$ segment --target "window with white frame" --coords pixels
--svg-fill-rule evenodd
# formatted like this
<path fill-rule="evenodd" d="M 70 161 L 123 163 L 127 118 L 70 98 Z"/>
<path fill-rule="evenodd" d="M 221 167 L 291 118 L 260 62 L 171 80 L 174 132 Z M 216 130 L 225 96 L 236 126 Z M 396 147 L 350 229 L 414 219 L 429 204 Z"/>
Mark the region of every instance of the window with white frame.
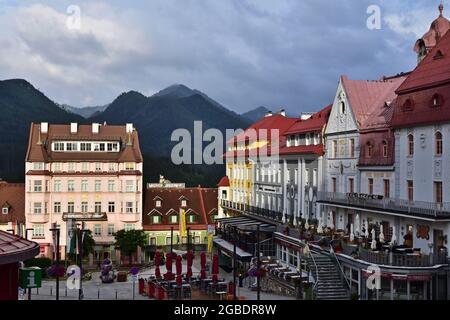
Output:
<path fill-rule="evenodd" d="M 155 215 L 153 216 L 152 217 L 152 224 L 161 224 L 162 220 L 162 217 L 159 215 Z"/>
<path fill-rule="evenodd" d="M 92 147 L 91 143 L 87 142 L 81 142 L 80 145 L 80 151 L 91 151 L 91 145 Z"/>
<path fill-rule="evenodd" d="M 108 205 L 108 213 L 115 213 L 115 202 L 109 202 Z"/>
<path fill-rule="evenodd" d="M 88 172 L 89 168 L 88 170 L 89 167 L 87 162 L 82 162 L 81 165 L 81 171 L 84 172 Z"/>
<path fill-rule="evenodd" d="M 33 170 L 44 170 L 44 163 L 42 162 L 34 162 L 33 165 Z"/>
<path fill-rule="evenodd" d="M 156 200 L 155 202 L 155 206 L 158 208 L 159 208 L 163 205 L 162 204 L 161 200 Z"/>
<path fill-rule="evenodd" d="M 132 180 L 126 180 L 126 192 L 134 192 L 134 181 Z"/>
<path fill-rule="evenodd" d="M 81 212 L 83 213 L 87 213 L 88 211 L 88 202 L 82 202 L 81 205 Z"/>
<path fill-rule="evenodd" d="M 102 208 L 101 202 L 95 202 L 95 213 L 99 214 L 100 212 L 101 214 L 101 206 Z"/>
<path fill-rule="evenodd" d="M 62 142 L 56 142 L 54 143 L 53 144 L 53 151 L 64 151 L 65 149 L 65 144 Z"/>
<path fill-rule="evenodd" d="M 124 230 L 126 231 L 135 230 L 135 225 L 131 223 L 127 223 L 125 224 L 124 225 Z"/>
<path fill-rule="evenodd" d="M 135 170 L 135 163 L 131 162 L 127 162 L 126 164 L 125 162 L 125 170 L 129 171 L 130 170 Z"/>
<path fill-rule="evenodd" d="M 113 236 L 115 232 L 115 225 L 113 224 L 108 224 L 108 236 Z"/>
<path fill-rule="evenodd" d="M 41 238 L 45 236 L 44 224 L 34 224 L 32 227 L 32 237 L 35 238 Z"/>
<path fill-rule="evenodd" d="M 57 214 L 61 213 L 61 202 L 54 202 L 54 213 L 59 213 Z"/>
<path fill-rule="evenodd" d="M 40 180 L 35 180 L 34 183 L 34 192 L 42 192 L 42 181 Z"/>
<path fill-rule="evenodd" d="M 68 165 L 68 170 L 69 172 L 73 172 L 76 171 L 76 164 L 73 162 L 69 162 Z"/>
<path fill-rule="evenodd" d="M 57 162 L 53 164 L 53 171 L 58 172 L 62 171 L 61 170 L 61 163 Z"/>
<path fill-rule="evenodd" d="M 96 162 L 95 165 L 95 171 L 102 171 L 102 163 L 98 162 Z"/>
<path fill-rule="evenodd" d="M 109 180 L 108 183 L 108 192 L 114 192 L 115 190 L 115 181 L 113 180 Z"/>
<path fill-rule="evenodd" d="M 101 224 L 95 224 L 94 227 L 94 236 L 101 236 L 102 232 L 101 228 Z"/>
<path fill-rule="evenodd" d="M 9 212 L 9 208 L 7 207 L 3 207 L 2 210 L 2 214 L 8 214 Z"/>
<path fill-rule="evenodd" d="M 109 163 L 108 166 L 108 170 L 111 172 L 115 171 L 115 163 Z"/>
<path fill-rule="evenodd" d="M 81 191 L 84 192 L 88 192 L 88 180 L 82 180 L 81 183 Z"/>
<path fill-rule="evenodd" d="M 126 202 L 126 213 L 133 213 L 133 202 Z"/>
<path fill-rule="evenodd" d="M 54 192 L 61 192 L 61 181 L 59 180 L 55 180 L 54 185 Z"/>
<path fill-rule="evenodd" d="M 68 192 L 75 192 L 75 181 L 73 180 L 69 180 L 68 183 Z"/>
<path fill-rule="evenodd" d="M 183 199 L 182 201 L 181 199 L 181 207 L 186 207 L 187 205 L 187 200 Z"/>
<path fill-rule="evenodd" d="M 41 214 L 42 212 L 42 203 L 38 202 L 35 202 L 33 206 L 33 210 L 34 214 Z"/>
<path fill-rule="evenodd" d="M 75 211 L 75 206 L 74 202 L 68 202 L 67 209 L 68 213 L 74 213 Z"/>
<path fill-rule="evenodd" d="M 95 192 L 101 192 L 101 180 L 95 180 Z"/>

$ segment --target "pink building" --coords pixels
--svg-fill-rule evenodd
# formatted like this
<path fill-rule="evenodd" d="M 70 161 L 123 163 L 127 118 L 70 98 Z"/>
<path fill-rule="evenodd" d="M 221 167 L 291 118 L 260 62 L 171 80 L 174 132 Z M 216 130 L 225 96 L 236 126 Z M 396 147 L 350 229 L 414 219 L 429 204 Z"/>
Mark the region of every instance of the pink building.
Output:
<path fill-rule="evenodd" d="M 70 234 L 73 224 L 85 223 L 85 228 L 91 230 L 96 243 L 94 259 L 102 259 L 107 256 L 116 261 L 120 260 L 120 253 L 114 247 L 114 232 L 123 229 L 142 229 L 142 180 L 143 160 L 139 144 L 138 134 L 131 123 L 123 126 L 93 124 L 89 125 L 79 125 L 75 123 L 68 125 L 53 125 L 46 123 L 31 125 L 25 165 L 25 203 L 26 227 L 33 229 L 31 239 L 40 244 L 40 254 L 51 257 L 53 253 L 52 222 L 60 226 L 61 258 L 65 258 L 70 242 Z"/>

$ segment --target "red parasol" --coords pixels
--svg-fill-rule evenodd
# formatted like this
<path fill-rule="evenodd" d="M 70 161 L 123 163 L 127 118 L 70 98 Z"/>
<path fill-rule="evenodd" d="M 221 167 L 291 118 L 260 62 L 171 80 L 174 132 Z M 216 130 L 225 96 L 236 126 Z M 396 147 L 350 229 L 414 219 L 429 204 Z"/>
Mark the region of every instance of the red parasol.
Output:
<path fill-rule="evenodd" d="M 194 257 L 192 253 L 192 252 L 189 251 L 187 255 L 187 271 L 186 276 L 188 279 L 192 277 L 192 266 Z"/>
<path fill-rule="evenodd" d="M 170 253 L 166 254 L 166 269 L 167 271 L 164 277 L 167 280 L 173 280 L 172 267 L 172 257 Z"/>
<path fill-rule="evenodd" d="M 176 282 L 177 286 L 181 287 L 182 285 L 182 277 L 181 275 L 177 275 L 176 278 Z"/>
<path fill-rule="evenodd" d="M 155 254 L 154 260 L 155 262 L 155 274 L 156 278 L 160 278 L 161 276 L 160 270 L 161 256 L 159 251 L 158 250 Z"/>
<path fill-rule="evenodd" d="M 206 269 L 206 256 L 205 252 L 201 252 L 200 256 L 201 260 L 201 269 Z"/>
<path fill-rule="evenodd" d="M 176 272 L 177 276 L 180 276 L 182 273 L 182 258 L 181 256 L 177 256 L 176 259 Z"/>
<path fill-rule="evenodd" d="M 216 253 L 213 257 L 212 266 L 212 278 L 214 282 L 216 282 L 218 281 L 219 267 L 219 261 L 218 256 Z"/>
<path fill-rule="evenodd" d="M 201 269 L 200 274 L 200 279 L 202 279 L 202 280 L 206 278 L 206 273 L 205 269 Z"/>

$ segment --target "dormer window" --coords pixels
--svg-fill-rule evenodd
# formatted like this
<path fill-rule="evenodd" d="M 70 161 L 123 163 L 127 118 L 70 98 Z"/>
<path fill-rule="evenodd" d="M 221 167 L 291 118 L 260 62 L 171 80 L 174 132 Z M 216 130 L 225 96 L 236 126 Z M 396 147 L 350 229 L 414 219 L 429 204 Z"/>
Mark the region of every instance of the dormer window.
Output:
<path fill-rule="evenodd" d="M 162 203 L 161 200 L 156 200 L 155 203 L 155 207 L 160 208 L 162 207 Z"/>
<path fill-rule="evenodd" d="M 366 146 L 367 153 L 367 157 L 370 158 L 372 157 L 373 153 L 373 147 L 372 143 L 368 142 Z"/>
<path fill-rule="evenodd" d="M 169 216 L 169 223 L 172 224 L 177 224 L 178 222 L 178 215 L 174 215 L 176 214 Z"/>
<path fill-rule="evenodd" d="M 183 199 L 182 201 L 181 199 L 181 207 L 186 207 L 187 205 L 187 200 Z"/>
<path fill-rule="evenodd" d="M 407 99 L 403 105 L 402 109 L 404 109 L 402 110 L 406 112 L 408 111 L 412 111 L 414 109 L 413 102 L 411 99 Z"/>
<path fill-rule="evenodd" d="M 2 208 L 2 214 L 8 214 L 9 212 L 9 207 L 6 206 Z"/>
<path fill-rule="evenodd" d="M 437 94 L 435 94 L 432 99 L 432 107 L 440 107 L 442 104 L 443 100 L 441 95 Z"/>
<path fill-rule="evenodd" d="M 382 153 L 384 158 L 387 158 L 388 156 L 388 145 L 387 141 L 383 141 L 382 146 Z"/>
<path fill-rule="evenodd" d="M 344 101 L 341 101 L 340 104 L 340 114 L 345 114 L 346 110 L 346 105 Z"/>

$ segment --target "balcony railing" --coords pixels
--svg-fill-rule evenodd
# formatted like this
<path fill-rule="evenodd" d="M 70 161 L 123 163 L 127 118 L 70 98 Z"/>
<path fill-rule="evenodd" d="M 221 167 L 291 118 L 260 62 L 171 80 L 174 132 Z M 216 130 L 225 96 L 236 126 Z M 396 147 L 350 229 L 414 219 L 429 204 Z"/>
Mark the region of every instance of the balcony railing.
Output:
<path fill-rule="evenodd" d="M 67 212 L 64 212 L 62 217 L 63 221 L 66 221 L 72 219 L 78 221 L 106 221 L 108 220 L 106 212 L 91 212 L 87 213 L 81 212 L 75 212 L 71 213 Z"/>
<path fill-rule="evenodd" d="M 226 200 L 222 200 L 222 207 L 227 209 L 239 211 L 239 212 L 254 215 L 271 220 L 278 223 L 282 222 L 283 214 L 280 212 L 276 211 L 262 208 L 248 205 L 246 204 L 238 203 Z"/>
<path fill-rule="evenodd" d="M 350 196 L 350 194 L 326 192 L 318 192 L 318 201 L 334 204 L 351 206 L 363 209 L 378 209 L 415 216 L 421 216 L 433 218 L 450 218 L 450 203 L 441 203 L 418 201 L 411 201 L 400 199 L 385 198 L 375 199 L 364 199 L 357 197 Z"/>

